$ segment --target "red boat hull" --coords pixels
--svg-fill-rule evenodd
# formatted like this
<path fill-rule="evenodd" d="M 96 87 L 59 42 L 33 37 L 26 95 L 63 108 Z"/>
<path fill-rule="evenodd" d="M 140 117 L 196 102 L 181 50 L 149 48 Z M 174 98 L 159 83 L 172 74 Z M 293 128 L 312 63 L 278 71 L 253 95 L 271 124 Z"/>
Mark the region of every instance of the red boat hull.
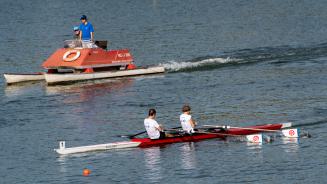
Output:
<path fill-rule="evenodd" d="M 133 58 L 131 54 L 128 49 L 114 50 L 107 51 L 100 48 L 86 48 L 80 49 L 60 48 L 47 59 L 41 66 L 46 69 L 69 68 L 79 69 L 92 68 L 102 67 L 115 66 L 126 66 L 133 62 Z M 64 61 L 66 54 L 68 60 Z M 72 59 L 69 57 L 73 57 L 76 56 L 76 57 Z M 69 54 L 70 51 L 73 54 Z"/>
<path fill-rule="evenodd" d="M 191 142 L 208 139 L 219 138 L 224 138 L 229 135 L 248 135 L 263 132 L 263 130 L 280 130 L 283 126 L 283 124 L 267 124 L 265 125 L 260 125 L 245 127 L 243 127 L 247 129 L 239 128 L 234 128 L 221 132 L 217 132 L 217 134 L 200 134 L 188 135 L 184 136 L 167 138 L 163 139 L 152 140 L 149 138 L 134 138 L 130 140 L 133 142 L 140 142 L 142 143 L 138 146 L 141 147 L 146 147 L 158 145 L 174 143 L 181 142 Z M 253 130 L 248 130 L 251 129 Z"/>

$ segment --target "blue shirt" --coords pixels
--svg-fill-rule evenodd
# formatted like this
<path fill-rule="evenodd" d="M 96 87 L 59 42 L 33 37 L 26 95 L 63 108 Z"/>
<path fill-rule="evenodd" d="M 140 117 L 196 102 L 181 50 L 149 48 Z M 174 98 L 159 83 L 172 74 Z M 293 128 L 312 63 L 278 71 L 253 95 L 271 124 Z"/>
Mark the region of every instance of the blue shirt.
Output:
<path fill-rule="evenodd" d="M 80 24 L 79 29 L 80 27 L 80 31 L 82 31 L 82 40 L 91 40 L 91 32 L 95 32 L 94 31 L 93 27 L 91 23 L 87 22 L 86 26 L 84 23 Z"/>

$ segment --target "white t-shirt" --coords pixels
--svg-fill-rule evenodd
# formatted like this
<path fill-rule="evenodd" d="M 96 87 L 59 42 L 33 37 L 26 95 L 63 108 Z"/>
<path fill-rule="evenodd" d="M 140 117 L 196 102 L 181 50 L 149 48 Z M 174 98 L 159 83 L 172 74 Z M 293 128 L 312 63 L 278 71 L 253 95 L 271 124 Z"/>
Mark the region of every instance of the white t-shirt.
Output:
<path fill-rule="evenodd" d="M 194 133 L 194 131 L 192 127 L 190 122 L 191 118 L 191 115 L 185 114 L 181 114 L 180 117 L 181 127 L 182 125 L 183 130 L 189 133 Z"/>
<path fill-rule="evenodd" d="M 159 128 L 159 125 L 156 120 L 148 118 L 147 118 L 145 119 L 144 120 L 144 125 L 148 135 L 150 139 L 158 139 L 160 136 L 160 131 L 156 128 Z"/>

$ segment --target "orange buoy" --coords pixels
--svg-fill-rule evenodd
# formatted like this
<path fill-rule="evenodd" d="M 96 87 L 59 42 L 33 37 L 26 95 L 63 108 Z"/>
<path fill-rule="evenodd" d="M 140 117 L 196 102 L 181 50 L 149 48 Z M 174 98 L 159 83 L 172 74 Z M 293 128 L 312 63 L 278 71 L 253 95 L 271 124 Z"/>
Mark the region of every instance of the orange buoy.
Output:
<path fill-rule="evenodd" d="M 83 176 L 88 176 L 91 172 L 89 169 L 85 168 L 83 171 Z"/>

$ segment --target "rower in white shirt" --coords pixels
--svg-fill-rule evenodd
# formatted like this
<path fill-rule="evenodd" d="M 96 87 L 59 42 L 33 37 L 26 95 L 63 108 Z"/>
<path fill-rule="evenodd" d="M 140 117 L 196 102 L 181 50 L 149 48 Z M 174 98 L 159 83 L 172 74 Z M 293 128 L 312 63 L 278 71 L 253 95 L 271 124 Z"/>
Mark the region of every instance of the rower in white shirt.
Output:
<path fill-rule="evenodd" d="M 156 122 L 158 121 L 155 120 L 156 114 L 156 110 L 154 109 L 149 109 L 148 117 L 145 119 L 144 120 L 144 125 L 148 135 L 150 139 L 162 139 L 166 137 L 166 135 L 162 126 Z"/>
<path fill-rule="evenodd" d="M 191 134 L 195 132 L 194 129 L 197 124 L 192 118 L 191 113 L 191 107 L 188 105 L 184 105 L 182 109 L 183 114 L 180 115 L 180 119 L 181 125 L 183 130 L 188 133 Z"/>

